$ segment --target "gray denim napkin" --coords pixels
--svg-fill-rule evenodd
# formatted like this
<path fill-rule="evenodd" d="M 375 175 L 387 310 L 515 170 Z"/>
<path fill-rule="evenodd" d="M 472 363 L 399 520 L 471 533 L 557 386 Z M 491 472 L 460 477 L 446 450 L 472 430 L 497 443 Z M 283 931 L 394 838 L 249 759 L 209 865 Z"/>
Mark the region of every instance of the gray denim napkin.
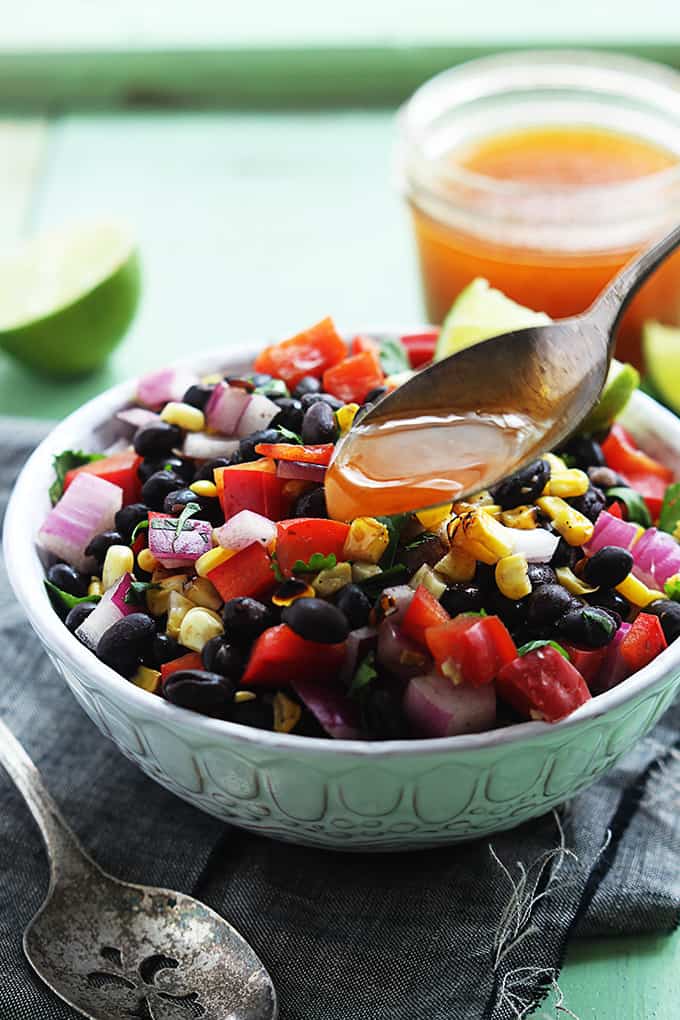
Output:
<path fill-rule="evenodd" d="M 250 941 L 267 966 L 278 988 L 282 1020 L 501 1020 L 525 1016 L 554 986 L 570 936 L 672 931 L 678 923 L 680 906 L 680 706 L 676 706 L 614 771 L 562 810 L 486 841 L 408 854 L 352 855 L 286 846 L 230 828 L 190 807 L 143 776 L 104 739 L 84 715 L 41 650 L 13 597 L 0 563 L 0 713 L 31 754 L 81 841 L 103 867 L 124 879 L 167 886 L 195 894 L 225 916 Z M 42 900 L 49 876 L 38 832 L 19 796 L 0 769 L 0 1020 L 68 1020 L 77 1016 L 37 981 L 21 954 L 21 932 Z M 15 475 L 46 427 L 38 423 L 0 420 L 0 517 Z"/>

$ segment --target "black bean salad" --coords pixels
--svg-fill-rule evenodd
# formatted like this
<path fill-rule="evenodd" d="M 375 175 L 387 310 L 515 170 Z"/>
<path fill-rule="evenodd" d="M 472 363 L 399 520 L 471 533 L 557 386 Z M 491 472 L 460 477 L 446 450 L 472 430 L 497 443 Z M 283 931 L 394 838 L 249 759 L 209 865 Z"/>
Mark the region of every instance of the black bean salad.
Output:
<path fill-rule="evenodd" d="M 680 632 L 680 488 L 669 469 L 639 449 L 622 426 L 601 414 L 597 426 L 468 501 L 390 517 L 359 517 L 349 522 L 328 519 L 323 480 L 336 442 L 363 409 L 433 357 L 437 331 L 380 341 L 362 335 L 347 346 L 329 319 L 290 339 L 265 349 L 245 376 L 189 378 L 168 368 L 141 379 L 134 404 L 116 414 L 122 438 L 107 452 L 65 451 L 56 457 L 51 509 L 37 537 L 50 562 L 45 583 L 53 606 L 71 632 L 127 682 L 185 709 L 281 733 L 365 739 L 434 737 L 481 731 L 523 720 L 556 722 L 652 661 Z M 605 390 L 600 407 L 612 411 L 612 400 Z"/>

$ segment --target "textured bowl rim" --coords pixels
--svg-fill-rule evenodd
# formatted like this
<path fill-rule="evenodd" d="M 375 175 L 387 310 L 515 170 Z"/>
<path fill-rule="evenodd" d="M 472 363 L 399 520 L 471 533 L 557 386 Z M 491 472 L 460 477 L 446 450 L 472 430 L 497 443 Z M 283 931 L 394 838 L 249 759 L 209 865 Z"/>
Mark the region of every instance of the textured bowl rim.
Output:
<path fill-rule="evenodd" d="M 486 732 L 439 738 L 369 741 L 308 737 L 292 734 L 280 734 L 207 717 L 173 705 L 121 679 L 115 671 L 100 661 L 68 631 L 53 610 L 42 585 L 43 569 L 35 545 L 35 531 L 26 527 L 26 507 L 30 506 L 36 491 L 46 490 L 53 454 L 67 448 L 78 448 L 84 434 L 109 420 L 114 412 L 132 399 L 138 379 L 132 379 L 113 386 L 80 407 L 57 425 L 36 448 L 21 471 L 11 495 L 5 517 L 3 547 L 8 575 L 13 589 L 36 633 L 59 657 L 92 680 L 103 693 L 128 703 L 129 708 L 147 716 L 151 710 L 159 722 L 190 731 L 210 742 L 224 738 L 238 744 L 306 754 L 352 755 L 362 757 L 397 757 L 490 749 L 558 733 L 601 717 L 663 681 L 674 668 L 680 668 L 680 641 L 673 643 L 647 666 L 608 692 L 598 695 L 559 723 L 525 722 Z M 171 363 L 175 367 L 206 373 L 217 368 L 239 370 L 262 349 L 263 342 L 242 344 L 238 355 L 214 348 L 197 357 Z M 644 418 L 653 423 L 680 455 L 680 420 L 648 396 L 637 391 L 631 401 Z M 432 327 L 425 324 L 370 327 L 342 331 L 345 336 L 419 333 Z"/>

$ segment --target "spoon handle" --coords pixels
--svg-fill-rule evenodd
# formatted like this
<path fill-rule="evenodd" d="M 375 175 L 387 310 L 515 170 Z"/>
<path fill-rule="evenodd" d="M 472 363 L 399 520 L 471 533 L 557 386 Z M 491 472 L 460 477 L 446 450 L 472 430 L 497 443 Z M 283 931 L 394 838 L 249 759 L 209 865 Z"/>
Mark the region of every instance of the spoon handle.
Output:
<path fill-rule="evenodd" d="M 661 239 L 624 266 L 620 272 L 596 300 L 587 314 L 590 319 L 596 321 L 599 327 L 609 335 L 611 347 L 614 332 L 618 322 L 630 301 L 647 278 L 670 253 L 680 246 L 680 224 Z"/>
<path fill-rule="evenodd" d="M 22 795 L 40 829 L 46 848 L 50 864 L 53 885 L 59 875 L 82 873 L 85 855 L 76 838 L 63 819 L 54 801 L 44 785 L 39 772 L 19 742 L 0 718 L 0 761 Z"/>

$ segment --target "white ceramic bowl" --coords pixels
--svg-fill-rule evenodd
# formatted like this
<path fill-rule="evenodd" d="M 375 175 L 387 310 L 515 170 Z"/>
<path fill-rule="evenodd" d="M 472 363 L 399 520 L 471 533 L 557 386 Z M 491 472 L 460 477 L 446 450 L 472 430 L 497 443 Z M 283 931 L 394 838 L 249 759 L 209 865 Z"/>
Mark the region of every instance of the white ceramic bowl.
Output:
<path fill-rule="evenodd" d="M 113 439 L 112 414 L 131 400 L 136 384 L 130 381 L 105 392 L 60 423 L 33 453 L 18 479 L 6 516 L 4 548 L 11 583 L 39 638 L 80 704 L 105 735 L 154 779 L 194 805 L 233 824 L 282 840 L 341 849 L 403 849 L 452 843 L 513 827 L 569 798 L 607 771 L 656 721 L 674 697 L 680 681 L 680 640 L 622 685 L 597 697 L 559 724 L 525 723 L 486 733 L 442 739 L 378 742 L 336 741 L 275 734 L 208 718 L 172 705 L 129 684 L 79 643 L 54 613 L 43 589 L 43 569 L 34 539 L 49 506 L 47 490 L 52 477 L 51 455 L 67 448 L 101 449 Z M 636 393 L 623 420 L 644 447 L 680 472 L 680 421 L 649 398 Z M 230 359 L 210 354 L 192 363 L 201 373 L 221 368 L 237 373 L 250 364 L 260 345 Z"/>

